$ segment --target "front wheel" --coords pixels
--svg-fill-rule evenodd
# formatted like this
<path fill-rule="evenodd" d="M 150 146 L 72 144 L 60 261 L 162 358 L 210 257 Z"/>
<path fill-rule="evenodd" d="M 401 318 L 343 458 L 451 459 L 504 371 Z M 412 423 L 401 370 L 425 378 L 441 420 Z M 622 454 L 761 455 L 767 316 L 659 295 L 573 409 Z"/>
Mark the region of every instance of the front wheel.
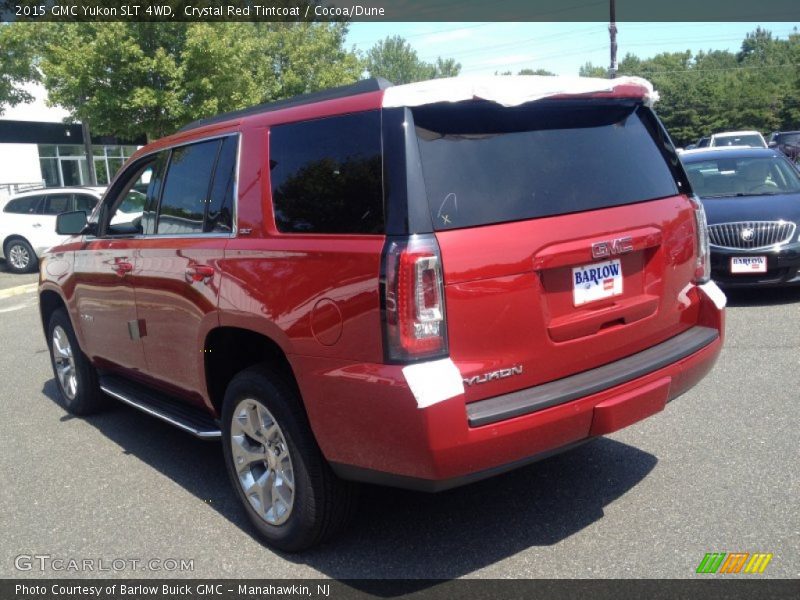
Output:
<path fill-rule="evenodd" d="M 223 447 L 228 473 L 250 520 L 266 543 L 278 549 L 291 552 L 307 549 L 328 539 L 346 525 L 353 511 L 356 491 L 355 485 L 338 479 L 329 467 L 316 443 L 296 392 L 280 375 L 265 367 L 253 367 L 235 376 L 226 391 L 223 412 Z"/>
<path fill-rule="evenodd" d="M 52 313 L 48 326 L 48 338 L 51 361 L 62 404 L 70 413 L 77 415 L 90 415 L 103 407 L 103 395 L 99 388 L 96 371 L 80 348 L 69 318 L 65 310 L 59 309 Z"/>

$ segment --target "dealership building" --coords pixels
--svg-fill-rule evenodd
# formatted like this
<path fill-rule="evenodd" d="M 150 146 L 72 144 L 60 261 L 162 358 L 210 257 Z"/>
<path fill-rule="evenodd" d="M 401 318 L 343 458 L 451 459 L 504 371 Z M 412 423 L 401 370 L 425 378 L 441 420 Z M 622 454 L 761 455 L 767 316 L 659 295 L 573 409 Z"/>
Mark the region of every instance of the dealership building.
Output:
<path fill-rule="evenodd" d="M 5 108 L 4 114 L 0 116 L 0 200 L 24 189 L 35 187 L 46 187 L 91 185 L 87 162 L 90 158 L 94 163 L 98 185 L 106 185 L 123 164 L 137 148 L 136 144 L 122 142 L 113 137 L 101 136 L 92 136 L 91 157 L 87 157 L 80 123 L 65 124 L 69 112 L 59 107 L 48 107 L 45 102 L 46 92 L 40 86 L 33 86 L 28 89 L 35 98 L 33 102 Z"/>

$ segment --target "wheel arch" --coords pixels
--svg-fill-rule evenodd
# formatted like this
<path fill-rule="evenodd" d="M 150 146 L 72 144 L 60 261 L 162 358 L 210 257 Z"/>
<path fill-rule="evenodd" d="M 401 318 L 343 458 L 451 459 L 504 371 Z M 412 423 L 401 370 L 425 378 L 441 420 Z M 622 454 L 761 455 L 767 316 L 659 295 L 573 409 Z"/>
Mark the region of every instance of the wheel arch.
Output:
<path fill-rule="evenodd" d="M 45 338 L 47 335 L 48 324 L 53 313 L 60 308 L 63 308 L 70 320 L 72 320 L 65 301 L 59 293 L 50 289 L 43 289 L 39 295 L 39 309 Z M 77 336 L 77 330 L 73 322 L 73 330 L 75 330 Z"/>
<path fill-rule="evenodd" d="M 294 389 L 304 411 L 305 410 L 295 374 L 287 355 L 280 345 L 267 335 L 250 329 L 230 326 L 218 326 L 207 333 L 203 349 L 204 353 L 204 369 L 209 401 L 217 414 L 221 414 L 225 390 L 228 384 L 236 374 L 249 367 L 259 364 L 267 364 L 280 373 Z"/>

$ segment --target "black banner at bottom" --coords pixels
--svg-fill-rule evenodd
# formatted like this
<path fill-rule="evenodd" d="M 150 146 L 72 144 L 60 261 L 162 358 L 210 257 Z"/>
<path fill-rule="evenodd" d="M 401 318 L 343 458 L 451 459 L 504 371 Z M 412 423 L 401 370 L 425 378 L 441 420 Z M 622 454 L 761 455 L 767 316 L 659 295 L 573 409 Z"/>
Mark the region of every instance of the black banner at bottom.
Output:
<path fill-rule="evenodd" d="M 455 599 L 567 599 L 616 600 L 624 598 L 655 600 L 701 598 L 705 600 L 752 600 L 766 598 L 777 600 L 800 598 L 800 580 L 714 578 L 685 580 L 500 580 L 470 579 L 448 580 L 201 580 L 140 580 L 88 579 L 60 580 L 48 579 L 0 580 L 0 600 L 142 600 L 189 599 L 240 600 L 296 600 L 302 598 L 317 600 L 358 600 L 370 598 L 398 598 L 446 600 Z"/>

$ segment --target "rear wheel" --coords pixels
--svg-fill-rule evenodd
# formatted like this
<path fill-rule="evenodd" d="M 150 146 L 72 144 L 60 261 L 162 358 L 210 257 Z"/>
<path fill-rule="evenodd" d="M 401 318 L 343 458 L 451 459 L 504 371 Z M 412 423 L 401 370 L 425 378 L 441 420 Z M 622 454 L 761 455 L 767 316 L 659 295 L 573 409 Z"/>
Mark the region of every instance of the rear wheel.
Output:
<path fill-rule="evenodd" d="M 71 413 L 77 415 L 87 415 L 98 411 L 104 405 L 103 396 L 99 388 L 96 371 L 80 348 L 67 313 L 62 309 L 57 309 L 51 316 L 48 327 L 48 338 L 51 360 L 56 382 L 60 392 L 61 404 Z"/>
<path fill-rule="evenodd" d="M 278 374 L 265 367 L 253 367 L 237 375 L 227 387 L 223 409 L 223 447 L 228 473 L 250 520 L 266 543 L 284 551 L 300 551 L 321 543 L 342 529 L 350 519 L 355 502 L 355 485 L 338 479 L 331 470 L 317 445 L 294 389 Z"/>
<path fill-rule="evenodd" d="M 8 241 L 5 246 L 4 252 L 9 270 L 16 273 L 26 273 L 35 269 L 38 264 L 38 259 L 33 249 L 27 241 L 20 238 Z"/>

